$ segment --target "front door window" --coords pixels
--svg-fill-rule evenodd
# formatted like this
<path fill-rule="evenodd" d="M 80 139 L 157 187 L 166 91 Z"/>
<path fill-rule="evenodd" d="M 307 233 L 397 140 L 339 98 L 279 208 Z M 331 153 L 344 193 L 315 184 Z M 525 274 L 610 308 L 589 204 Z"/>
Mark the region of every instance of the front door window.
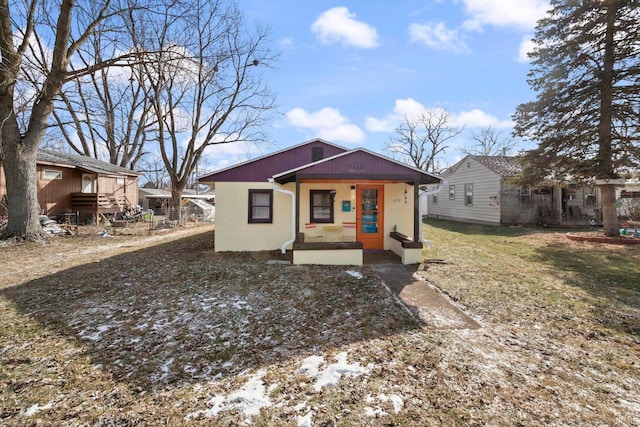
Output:
<path fill-rule="evenodd" d="M 378 193 L 377 189 L 366 189 L 362 191 L 362 213 L 361 232 L 365 234 L 373 234 L 378 233 L 379 226 L 378 223 Z"/>
<path fill-rule="evenodd" d="M 384 185 L 363 185 L 357 187 L 357 240 L 363 243 L 364 249 L 383 249 L 384 243 L 383 233 L 384 231 Z"/>

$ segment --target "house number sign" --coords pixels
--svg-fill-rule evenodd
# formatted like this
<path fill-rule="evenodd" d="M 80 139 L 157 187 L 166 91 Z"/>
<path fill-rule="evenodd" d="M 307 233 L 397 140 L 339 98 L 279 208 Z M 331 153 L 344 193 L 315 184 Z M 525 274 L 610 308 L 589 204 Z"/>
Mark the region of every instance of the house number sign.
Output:
<path fill-rule="evenodd" d="M 364 163 L 353 163 L 348 165 L 348 169 L 351 171 L 363 171 L 366 169 Z"/>

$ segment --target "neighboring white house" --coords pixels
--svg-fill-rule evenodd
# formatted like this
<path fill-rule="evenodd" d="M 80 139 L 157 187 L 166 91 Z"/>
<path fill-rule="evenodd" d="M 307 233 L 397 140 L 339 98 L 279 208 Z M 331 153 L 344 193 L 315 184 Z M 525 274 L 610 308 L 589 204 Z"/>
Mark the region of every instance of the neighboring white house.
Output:
<path fill-rule="evenodd" d="M 402 257 L 404 263 L 420 262 L 423 245 L 420 236 L 422 227 L 417 196 L 420 186 L 441 182 L 439 177 L 361 148 L 349 150 L 319 139 L 316 139 L 200 177 L 198 182 L 215 187 L 216 201 L 216 232 L 214 244 L 217 251 L 293 250 L 293 261 L 297 264 L 363 264 L 363 250 L 392 250 Z"/>
<path fill-rule="evenodd" d="M 483 224 L 521 225 L 572 225 L 587 224 L 592 217 L 598 219 L 599 212 L 596 187 L 579 185 L 575 183 L 553 184 L 531 188 L 524 188 L 511 184 L 509 180 L 522 169 L 512 156 L 482 156 L 468 155 L 441 174 L 446 183 L 439 193 L 428 197 L 427 207 L 428 217 Z"/>

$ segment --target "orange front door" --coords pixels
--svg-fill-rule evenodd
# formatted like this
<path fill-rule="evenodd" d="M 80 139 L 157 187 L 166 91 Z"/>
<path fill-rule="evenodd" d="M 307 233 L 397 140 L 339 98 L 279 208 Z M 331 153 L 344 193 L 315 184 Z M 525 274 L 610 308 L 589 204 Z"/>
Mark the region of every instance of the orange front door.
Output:
<path fill-rule="evenodd" d="M 383 249 L 384 245 L 384 237 L 383 233 L 384 227 L 384 185 L 357 185 L 356 215 L 357 227 L 356 236 L 357 240 L 363 243 L 364 249 Z"/>

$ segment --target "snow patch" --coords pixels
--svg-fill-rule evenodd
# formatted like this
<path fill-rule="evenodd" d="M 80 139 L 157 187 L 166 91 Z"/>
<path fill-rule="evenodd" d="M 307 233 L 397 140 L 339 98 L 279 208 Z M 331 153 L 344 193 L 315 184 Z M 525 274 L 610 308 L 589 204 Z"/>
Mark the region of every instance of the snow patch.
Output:
<path fill-rule="evenodd" d="M 193 412 L 187 415 L 185 419 L 190 419 L 197 418 L 201 416 L 212 417 L 224 410 L 236 409 L 243 413 L 247 418 L 244 423 L 249 423 L 249 418 L 255 415 L 259 414 L 261 408 L 270 406 L 271 403 L 266 393 L 264 383 L 262 379 L 267 371 L 263 369 L 250 377 L 243 387 L 237 391 L 226 396 L 218 395 L 213 397 L 208 403 L 210 409 Z"/>
<path fill-rule="evenodd" d="M 355 278 L 361 279 L 364 277 L 363 274 L 357 271 L 353 270 L 347 270 L 346 273 L 351 276 Z"/>
<path fill-rule="evenodd" d="M 50 402 L 42 406 L 37 405 L 39 404 L 35 404 L 28 408 L 22 415 L 26 417 L 30 417 L 35 415 L 39 412 L 48 410 L 52 408 L 53 406 L 53 402 Z"/>
<path fill-rule="evenodd" d="M 325 360 L 319 356 L 311 356 L 303 360 L 299 373 L 307 375 L 316 378 L 316 382 L 314 385 L 314 390 L 319 391 L 324 387 L 336 384 L 343 375 L 352 376 L 357 376 L 369 373 L 371 369 L 368 365 L 365 368 L 358 363 L 352 364 L 347 363 L 347 352 L 342 352 L 335 355 L 336 362 L 327 366 L 324 370 L 320 371 L 319 366 Z"/>
<path fill-rule="evenodd" d="M 79 335 L 81 336 L 79 337 L 92 341 L 98 341 L 103 333 L 107 331 L 111 328 L 111 325 L 102 325 L 98 326 L 97 331 L 92 334 L 90 334 L 85 330 L 81 331 Z"/>
<path fill-rule="evenodd" d="M 306 415 L 297 417 L 297 423 L 298 427 L 312 427 L 312 411 L 309 411 Z"/>

